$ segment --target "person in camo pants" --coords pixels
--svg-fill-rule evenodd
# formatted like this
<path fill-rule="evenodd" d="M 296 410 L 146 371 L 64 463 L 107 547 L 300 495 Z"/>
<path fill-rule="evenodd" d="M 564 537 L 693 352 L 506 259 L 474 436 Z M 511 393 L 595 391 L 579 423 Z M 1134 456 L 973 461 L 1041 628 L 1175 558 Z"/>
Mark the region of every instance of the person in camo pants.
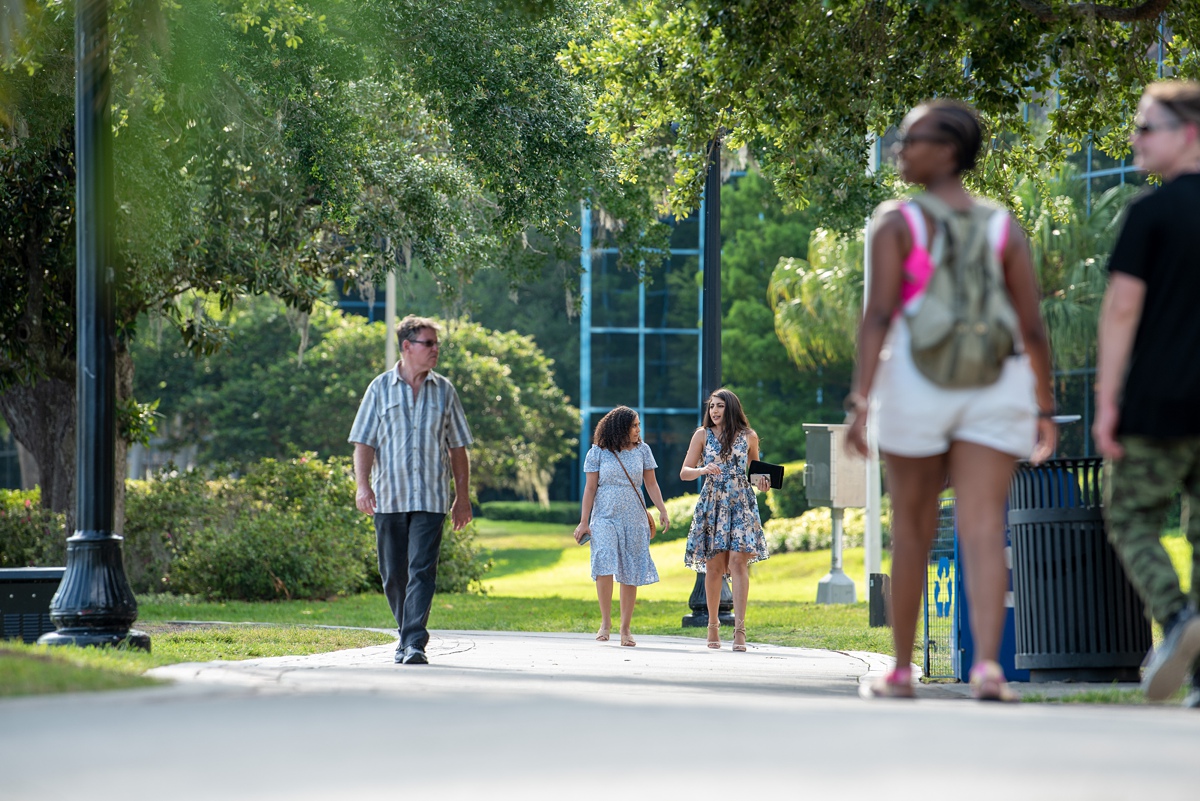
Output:
<path fill-rule="evenodd" d="M 1149 85 L 1140 101 L 1131 142 L 1137 166 L 1162 177 L 1163 184 L 1130 203 L 1109 263 L 1110 280 L 1101 311 L 1094 437 L 1098 449 L 1105 458 L 1105 513 L 1108 536 L 1153 619 L 1162 626 L 1165 637 L 1146 667 L 1142 684 L 1149 700 L 1165 700 L 1191 675 L 1192 688 L 1183 705 L 1200 709 L 1200 521 L 1189 515 L 1191 501 L 1200 499 L 1200 312 L 1200 253 L 1196 248 L 1196 232 L 1200 227 L 1200 83 L 1168 80 Z M 1192 549 L 1193 568 L 1190 599 L 1182 590 L 1180 580 L 1159 538 L 1176 492 L 1182 492 L 1182 524 Z"/>

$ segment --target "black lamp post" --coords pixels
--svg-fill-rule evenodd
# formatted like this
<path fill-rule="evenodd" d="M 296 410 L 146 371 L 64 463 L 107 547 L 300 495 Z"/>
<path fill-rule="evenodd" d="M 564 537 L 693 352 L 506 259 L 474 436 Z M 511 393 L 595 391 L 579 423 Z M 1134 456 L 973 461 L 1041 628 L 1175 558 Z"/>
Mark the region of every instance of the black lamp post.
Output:
<path fill-rule="evenodd" d="M 721 264 L 720 199 L 721 178 L 720 147 L 719 140 L 713 140 L 704 191 L 704 235 L 702 245 L 704 257 L 702 319 L 701 395 L 705 398 L 721 386 Z M 703 574 L 698 573 L 688 604 L 692 612 L 682 618 L 683 627 L 705 627 L 709 622 L 706 593 Z M 728 581 L 723 581 L 718 615 L 720 624 L 733 625 L 733 597 Z"/>
<path fill-rule="evenodd" d="M 137 616 L 137 605 L 123 568 L 121 537 L 114 533 L 115 380 L 113 322 L 113 177 L 108 48 L 107 0 L 76 0 L 76 112 L 77 346 L 76 531 L 67 541 L 67 566 L 49 613 L 58 630 L 41 637 L 38 642 L 51 645 L 120 645 L 150 650 L 150 637 L 130 628 Z"/>

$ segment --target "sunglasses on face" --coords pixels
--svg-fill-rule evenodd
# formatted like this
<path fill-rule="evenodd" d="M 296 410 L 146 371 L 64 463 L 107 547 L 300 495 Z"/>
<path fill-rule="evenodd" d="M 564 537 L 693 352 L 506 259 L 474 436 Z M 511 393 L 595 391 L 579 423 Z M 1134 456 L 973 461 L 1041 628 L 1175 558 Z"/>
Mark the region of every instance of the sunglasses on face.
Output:
<path fill-rule="evenodd" d="M 1142 136 L 1152 134 L 1159 131 L 1175 129 L 1181 127 L 1184 123 L 1177 121 L 1170 121 L 1159 123 L 1135 122 L 1134 131 L 1137 135 Z"/>
<path fill-rule="evenodd" d="M 436 339 L 410 339 L 409 342 L 423 345 L 428 348 L 440 348 L 440 342 Z"/>

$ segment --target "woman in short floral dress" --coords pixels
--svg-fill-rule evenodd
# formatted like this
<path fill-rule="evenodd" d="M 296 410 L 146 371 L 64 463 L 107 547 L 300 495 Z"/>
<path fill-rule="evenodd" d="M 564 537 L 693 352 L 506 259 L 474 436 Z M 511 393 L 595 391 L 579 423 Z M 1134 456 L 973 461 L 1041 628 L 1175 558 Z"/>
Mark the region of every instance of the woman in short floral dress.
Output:
<path fill-rule="evenodd" d="M 660 530 L 665 531 L 670 523 L 654 471 L 657 466 L 649 446 L 641 441 L 640 421 L 635 410 L 621 405 L 606 414 L 597 425 L 592 446 L 584 459 L 586 482 L 582 503 L 581 521 L 573 533 L 577 543 L 590 534 L 592 578 L 595 582 L 602 620 L 596 639 L 603 642 L 609 639 L 614 578 L 620 585 L 620 645 L 636 646 L 629 629 L 638 586 L 656 583 L 659 577 L 649 552 L 651 533 L 642 495 L 643 484 L 658 512 Z"/>
<path fill-rule="evenodd" d="M 746 651 L 745 618 L 749 586 L 749 564 L 768 558 L 769 554 L 759 515 L 755 490 L 767 491 L 770 479 L 764 475 L 747 476 L 748 462 L 759 458 L 758 436 L 750 427 L 737 395 L 726 389 L 717 389 L 710 397 L 706 406 L 703 424 L 693 435 L 680 474 L 681 480 L 688 481 L 703 477 L 705 481 L 695 509 L 685 551 L 685 565 L 704 573 L 709 616 L 707 643 L 709 648 L 720 649 L 718 612 L 724 575 L 732 576 L 735 625 L 733 651 Z"/>

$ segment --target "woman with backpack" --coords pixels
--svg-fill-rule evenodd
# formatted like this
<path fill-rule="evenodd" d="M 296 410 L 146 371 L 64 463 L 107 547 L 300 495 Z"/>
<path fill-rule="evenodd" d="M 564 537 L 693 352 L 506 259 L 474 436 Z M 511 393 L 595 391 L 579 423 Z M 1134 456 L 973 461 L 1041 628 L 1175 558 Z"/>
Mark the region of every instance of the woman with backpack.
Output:
<path fill-rule="evenodd" d="M 859 332 L 856 371 L 847 400 L 847 447 L 867 455 L 867 412 L 874 407 L 877 443 L 884 460 L 892 508 L 891 624 L 897 665 L 892 672 L 862 687 L 863 696 L 913 698 L 911 663 L 918 614 L 927 577 L 928 554 L 937 530 L 938 496 L 948 483 L 955 490 L 958 533 L 964 560 L 976 660 L 970 674 L 973 696 L 980 700 L 1016 701 L 996 660 L 1004 628 L 1007 569 L 1005 557 L 1005 503 L 1017 459 L 1040 461 L 1053 453 L 1056 437 L 1049 343 L 1038 309 L 1039 291 L 1027 239 L 1015 220 L 1000 208 L 970 195 L 963 186 L 963 174 L 974 167 L 983 139 L 977 113 L 966 104 L 939 99 L 918 106 L 903 120 L 895 149 L 900 177 L 925 190 L 907 202 L 887 202 L 878 208 L 871 224 L 869 293 Z"/>

